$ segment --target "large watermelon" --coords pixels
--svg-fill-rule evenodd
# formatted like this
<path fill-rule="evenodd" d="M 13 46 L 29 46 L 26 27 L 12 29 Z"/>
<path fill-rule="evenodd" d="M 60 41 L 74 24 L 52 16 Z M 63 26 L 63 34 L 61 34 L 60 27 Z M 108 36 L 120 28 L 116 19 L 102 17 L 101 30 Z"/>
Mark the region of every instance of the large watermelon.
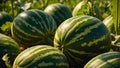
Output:
<path fill-rule="evenodd" d="M 61 24 L 56 31 L 54 39 L 54 47 L 55 47 L 62 51 L 67 57 L 70 63 L 70 65 L 74 66 L 75 68 L 79 68 L 81 67 L 89 60 L 93 57 L 99 54 L 106 52 L 110 50 L 111 41 L 110 34 L 108 30 L 101 20 L 98 19 L 94 17 L 85 15 L 81 15 L 83 16 L 75 16 L 71 18 L 68 19 Z"/>
<path fill-rule="evenodd" d="M 71 11 L 66 5 L 58 3 L 53 3 L 55 4 L 48 5 L 45 9 L 44 11 L 53 17 L 55 21 L 57 24 L 58 27 L 62 22 L 71 17 L 72 17 L 72 12 Z"/>
<path fill-rule="evenodd" d="M 33 46 L 25 50 L 18 55 L 14 62 L 13 67 L 14 68 L 69 68 L 69 65 L 65 55 L 60 51 L 58 49 L 48 45 L 35 45 L 37 46 Z"/>
<path fill-rule="evenodd" d="M 120 52 L 106 52 L 108 53 L 104 53 L 97 56 L 91 59 L 84 67 L 85 68 L 120 68 Z"/>
<path fill-rule="evenodd" d="M 20 49 L 17 43 L 11 38 L 3 34 L 0 34 L 0 68 L 4 68 L 6 67 L 10 68 L 8 67 L 12 66 L 13 62 L 16 57 L 20 52 Z"/>
<path fill-rule="evenodd" d="M 14 20 L 11 31 L 12 31 L 12 37 L 19 43 L 27 46 L 31 46 L 37 44 L 51 44 L 52 46 L 53 42 L 53 39 L 55 31 L 57 27 L 57 26 L 53 18 L 51 18 L 53 17 L 47 14 L 41 10 L 35 9 L 30 9 L 32 10 L 27 10 L 19 14 Z"/>

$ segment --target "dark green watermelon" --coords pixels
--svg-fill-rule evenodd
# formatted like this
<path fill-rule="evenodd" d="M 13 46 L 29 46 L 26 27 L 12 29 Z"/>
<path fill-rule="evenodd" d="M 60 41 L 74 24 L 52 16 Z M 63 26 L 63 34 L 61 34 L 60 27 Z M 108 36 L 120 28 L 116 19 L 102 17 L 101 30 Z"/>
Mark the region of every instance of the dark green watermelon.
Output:
<path fill-rule="evenodd" d="M 11 35 L 11 25 L 13 21 L 13 17 L 9 14 L 6 12 L 0 12 L 0 33 L 7 35 L 11 36 L 9 35 Z"/>
<path fill-rule="evenodd" d="M 25 50 L 18 55 L 14 62 L 13 67 L 14 68 L 69 68 L 69 66 L 66 56 L 60 51 L 56 48 L 53 47 L 49 45 L 35 45 L 37 46 L 33 46 Z"/>
<path fill-rule="evenodd" d="M 12 22 L 13 21 L 13 17 L 9 14 L 6 12 L 0 12 L 0 27 L 7 22 Z"/>
<path fill-rule="evenodd" d="M 19 53 L 21 52 L 20 49 L 19 45 L 11 38 L 10 37 L 3 34 L 0 34 L 0 68 L 8 67 L 8 68 L 13 65 L 14 60 Z"/>
<path fill-rule="evenodd" d="M 68 19 L 61 24 L 56 31 L 54 39 L 54 47 L 55 47 L 62 51 L 67 57 L 70 63 L 70 65 L 76 68 L 80 68 L 83 67 L 84 64 L 89 60 L 95 56 L 102 53 L 106 52 L 110 50 L 111 42 L 111 38 L 110 33 L 107 28 L 103 23 L 102 21 L 94 17 L 85 15 L 81 15 L 83 16 L 75 16 Z"/>
<path fill-rule="evenodd" d="M 58 3 L 53 3 L 55 4 L 51 4 L 46 7 L 44 11 L 48 14 L 52 16 L 57 24 L 58 27 L 62 22 L 71 17 L 72 17 L 72 12 L 71 11 L 66 5 Z"/>
<path fill-rule="evenodd" d="M 108 53 L 104 53 L 97 56 L 91 59 L 84 67 L 85 68 L 120 68 L 120 52 L 106 52 Z"/>
<path fill-rule="evenodd" d="M 51 18 L 53 17 L 49 15 L 41 10 L 35 9 L 30 9 L 32 10 L 27 10 L 19 14 L 14 20 L 11 31 L 12 33 L 12 37 L 20 44 L 22 44 L 26 46 L 26 47 L 38 44 L 48 44 L 53 45 L 53 39 L 55 31 L 57 28 L 57 26 L 53 18 Z"/>

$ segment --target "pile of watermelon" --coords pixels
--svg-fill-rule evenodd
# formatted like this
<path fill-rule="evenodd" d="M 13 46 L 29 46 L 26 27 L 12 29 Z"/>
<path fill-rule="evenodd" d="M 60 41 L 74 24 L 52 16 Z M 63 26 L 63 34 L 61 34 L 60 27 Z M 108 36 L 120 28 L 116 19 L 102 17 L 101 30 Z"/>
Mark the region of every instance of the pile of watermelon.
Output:
<path fill-rule="evenodd" d="M 112 40 L 111 33 L 115 31 L 111 31 L 111 24 L 108 28 L 106 23 L 105 25 L 105 21 L 101 21 L 101 20 L 93 16 L 89 15 L 73 15 L 72 17 L 72 13 L 75 14 L 75 9 L 73 12 L 66 6 L 62 4 L 58 3 L 50 5 L 47 6 L 44 11 L 39 9 L 32 9 L 26 10 L 22 12 L 13 19 L 9 17 L 11 24 L 9 28 L 6 29 L 10 29 L 10 33 L 8 34 L 3 33 L 3 31 L 0 32 L 0 50 L 1 48 L 0 55 L 0 66 L 3 68 L 84 68 L 82 67 L 89 68 L 110 68 L 111 66 L 115 68 L 119 68 L 120 58 L 120 53 L 118 52 L 111 51 Z M 2 26 L 6 23 L 1 22 L 2 21 L 7 19 L 3 17 L 6 15 L 0 15 L 0 24 L 0 28 L 2 28 Z M 5 19 L 1 19 L 2 18 L 4 18 Z"/>

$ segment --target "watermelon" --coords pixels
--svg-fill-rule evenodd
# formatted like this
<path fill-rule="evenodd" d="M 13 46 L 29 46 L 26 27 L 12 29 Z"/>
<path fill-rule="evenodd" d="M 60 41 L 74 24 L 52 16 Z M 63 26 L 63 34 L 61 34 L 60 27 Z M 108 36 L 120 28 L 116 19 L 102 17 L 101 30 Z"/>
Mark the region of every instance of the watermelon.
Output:
<path fill-rule="evenodd" d="M 74 16 L 81 15 L 89 15 L 90 13 L 91 6 L 91 2 L 87 1 L 82 1 L 78 3 L 74 8 L 72 12 L 73 17 Z"/>
<path fill-rule="evenodd" d="M 104 19 L 103 22 L 110 32 L 115 34 L 115 29 L 113 21 L 113 19 L 112 15 L 110 15 Z"/>
<path fill-rule="evenodd" d="M 54 47 L 58 48 L 60 50 L 65 54 L 68 59 L 68 60 L 70 63 L 70 65 L 76 68 L 80 68 L 83 67 L 84 64 L 93 57 L 99 54 L 106 52 L 110 50 L 111 40 L 110 32 L 109 32 L 107 28 L 103 23 L 102 21 L 97 18 L 90 16 L 86 15 L 82 15 L 80 16 L 75 16 L 70 18 L 65 21 L 57 28 L 54 39 Z"/>
<path fill-rule="evenodd" d="M 96 2 L 84 0 L 83 0 L 79 2 L 74 8 L 72 12 L 73 17 L 74 16 L 83 15 L 88 15 L 96 17 L 101 20 L 102 18 L 102 17 L 99 6 L 97 5 L 100 5 Z"/>
<path fill-rule="evenodd" d="M 12 22 L 13 21 L 13 17 L 9 14 L 6 12 L 0 12 L 0 27 L 7 22 Z"/>
<path fill-rule="evenodd" d="M 8 68 L 13 65 L 14 60 L 19 53 L 20 53 L 20 49 L 17 43 L 11 38 L 10 37 L 3 34 L 0 34 L 0 68 L 3 68 L 8 67 Z"/>
<path fill-rule="evenodd" d="M 14 19 L 13 24 L 11 29 L 12 35 L 12 36 L 18 43 L 26 46 L 27 47 L 34 45 L 41 44 L 49 44 L 53 45 L 53 39 L 55 31 L 57 27 L 57 26 L 53 18 L 51 18 L 53 17 L 49 15 L 41 10 L 35 9 L 30 9 L 32 10 L 27 10 L 21 13 Z"/>
<path fill-rule="evenodd" d="M 6 12 L 0 12 L 0 33 L 6 34 L 7 35 L 11 35 L 11 26 L 13 19 L 13 17 L 9 14 Z"/>
<path fill-rule="evenodd" d="M 56 48 L 53 47 L 49 45 L 35 45 L 37 46 L 33 46 L 26 49 L 19 54 L 16 58 L 13 65 L 13 68 L 69 68 L 69 66 L 66 56 L 60 51 Z"/>
<path fill-rule="evenodd" d="M 120 52 L 106 52 L 108 53 L 104 53 L 97 56 L 91 59 L 84 67 L 85 68 L 120 68 L 120 64 L 119 66 L 120 62 Z"/>
<path fill-rule="evenodd" d="M 55 4 L 51 4 L 46 7 L 44 11 L 48 14 L 52 16 L 57 24 L 58 27 L 62 22 L 71 17 L 72 17 L 72 12 L 71 11 L 66 5 L 58 3 L 53 3 Z"/>

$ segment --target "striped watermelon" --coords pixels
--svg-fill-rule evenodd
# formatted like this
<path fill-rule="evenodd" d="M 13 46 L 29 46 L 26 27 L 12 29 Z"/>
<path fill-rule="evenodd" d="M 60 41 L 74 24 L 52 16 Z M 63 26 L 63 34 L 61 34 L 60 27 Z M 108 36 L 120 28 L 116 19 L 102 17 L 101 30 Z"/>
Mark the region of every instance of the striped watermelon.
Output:
<path fill-rule="evenodd" d="M 7 34 L 5 35 L 10 35 L 11 33 L 11 28 L 8 26 L 11 26 L 13 19 L 13 17 L 9 14 L 6 12 L 0 12 L 0 33 Z"/>
<path fill-rule="evenodd" d="M 12 37 L 20 44 L 22 44 L 26 46 L 31 46 L 37 44 L 51 44 L 52 46 L 53 42 L 53 39 L 55 31 L 57 27 L 57 26 L 53 18 L 51 18 L 53 17 L 40 10 L 36 9 L 30 9 L 32 10 L 27 10 L 21 13 L 14 19 L 14 23 L 13 23 L 11 31 L 12 33 Z"/>
<path fill-rule="evenodd" d="M 92 2 L 94 1 L 83 0 L 77 4 L 74 8 L 72 12 L 73 17 L 74 16 L 83 15 L 88 15 L 93 16 L 101 20 L 102 20 L 102 15 L 100 11 L 100 9 L 98 5 L 99 5 L 96 1 Z"/>
<path fill-rule="evenodd" d="M 104 53 L 97 56 L 91 59 L 84 67 L 85 68 L 120 68 L 120 52 L 106 52 L 108 53 Z"/>
<path fill-rule="evenodd" d="M 91 7 L 91 2 L 87 1 L 82 0 L 84 1 L 79 2 L 74 8 L 72 12 L 73 17 L 74 16 L 81 15 L 89 15 L 90 14 L 90 10 L 92 6 Z"/>
<path fill-rule="evenodd" d="M 115 34 L 115 29 L 113 21 L 113 18 L 111 14 L 110 16 L 106 17 L 103 21 L 103 22 L 106 26 L 110 32 Z"/>
<path fill-rule="evenodd" d="M 56 31 L 54 39 L 54 47 L 55 47 L 61 50 L 67 57 L 70 63 L 70 65 L 75 66 L 75 68 L 80 68 L 84 65 L 81 64 L 85 64 L 88 60 L 97 55 L 108 51 L 110 50 L 111 41 L 110 34 L 108 30 L 104 24 L 103 23 L 103 22 L 96 18 L 91 16 L 83 15 L 81 16 L 75 16 L 71 18 L 68 19 L 61 24 Z"/>
<path fill-rule="evenodd" d="M 55 4 L 48 5 L 45 9 L 44 11 L 53 17 L 57 24 L 58 27 L 62 22 L 71 17 L 72 17 L 72 12 L 71 11 L 66 5 L 58 3 L 53 3 Z"/>
<path fill-rule="evenodd" d="M 0 68 L 4 68 L 6 67 L 10 68 L 8 67 L 12 66 L 13 62 L 16 57 L 20 52 L 20 49 L 17 43 L 11 38 L 3 34 L 0 34 Z"/>
<path fill-rule="evenodd" d="M 0 27 L 7 22 L 12 22 L 13 21 L 13 17 L 7 13 L 5 12 L 0 12 Z"/>
<path fill-rule="evenodd" d="M 67 61 L 66 57 L 62 52 L 55 48 L 51 46 L 47 45 L 35 45 L 37 46 L 33 46 L 25 50 L 18 55 L 14 62 L 13 67 L 14 68 L 69 68 L 69 65 Z"/>

